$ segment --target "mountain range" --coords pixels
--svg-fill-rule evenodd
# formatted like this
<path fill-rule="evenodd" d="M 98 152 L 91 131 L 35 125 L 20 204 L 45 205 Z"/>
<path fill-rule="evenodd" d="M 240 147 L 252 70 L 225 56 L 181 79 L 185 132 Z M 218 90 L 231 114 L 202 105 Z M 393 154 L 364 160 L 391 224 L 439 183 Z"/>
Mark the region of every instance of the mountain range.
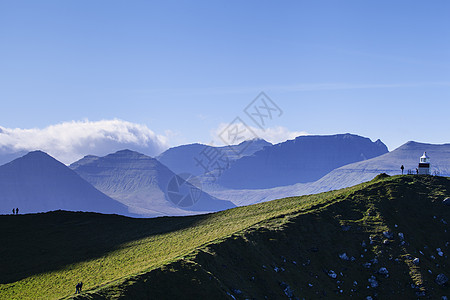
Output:
<path fill-rule="evenodd" d="M 243 157 L 251 155 L 265 147 L 273 146 L 272 144 L 262 139 L 255 139 L 245 141 L 237 145 L 232 145 L 217 147 L 196 143 L 195 144 L 183 145 L 171 148 L 167 150 L 160 155 L 156 157 L 160 162 L 176 173 L 188 173 L 197 176 L 205 174 L 212 170 L 208 169 L 207 162 L 207 158 L 210 157 L 220 156 L 220 158 L 227 161 L 227 163 L 231 163 Z"/>
<path fill-rule="evenodd" d="M 24 156 L 4 165 L 0 166 L 0 189 L 1 193 L 0 210 L 2 212 L 10 213 L 13 208 L 19 208 L 19 213 L 42 212 L 57 210 L 86 211 L 129 215 L 127 207 L 115 200 L 102 193 L 66 166 L 44 152 L 38 151 L 28 153 Z"/>
<path fill-rule="evenodd" d="M 235 189 L 262 189 L 316 181 L 336 168 L 352 163 L 369 159 L 387 153 L 389 149 L 379 140 L 373 142 L 367 138 L 350 134 L 340 134 L 327 136 L 302 136 L 270 147 L 266 147 L 249 156 L 242 157 L 225 170 L 218 180 L 218 184 L 226 188 Z"/>
<path fill-rule="evenodd" d="M 253 140 L 231 147 L 216 147 L 199 144 L 180 146 L 167 150 L 156 159 L 130 150 L 124 150 L 102 157 L 89 155 L 67 167 L 41 151 L 32 152 L 0 167 L 2 199 L 0 206 L 2 213 L 9 213 L 12 208 L 19 207 L 21 212 L 38 212 L 61 209 L 90 211 L 148 217 L 172 215 L 188 215 L 211 212 L 292 196 L 318 193 L 348 187 L 370 180 L 380 173 L 400 174 L 400 166 L 405 165 L 405 173 L 409 170 L 415 171 L 420 156 L 426 151 L 431 159 L 431 172 L 446 176 L 450 175 L 450 144 L 438 145 L 410 142 L 389 153 L 380 139 L 372 143 L 370 139 L 350 134 L 326 136 L 303 136 L 274 146 L 263 140 Z M 216 181 L 211 181 L 210 173 L 205 173 L 196 166 L 195 159 L 204 151 L 211 155 L 227 155 L 229 166 Z M 174 172 L 161 161 L 171 164 L 178 171 Z"/>
<path fill-rule="evenodd" d="M 316 181 L 308 183 L 299 183 L 287 186 L 277 187 L 269 189 L 227 189 L 217 185 L 205 185 L 204 188 L 210 194 L 220 198 L 229 200 L 239 206 L 252 204 L 286 197 L 319 193 L 348 187 L 371 180 L 380 173 L 385 173 L 391 175 L 396 175 L 401 174 L 401 165 L 404 165 L 405 169 L 404 173 L 407 174 L 409 169 L 414 174 L 420 158 L 425 151 L 431 160 L 431 174 L 438 174 L 442 176 L 450 176 L 450 144 L 437 145 L 410 141 L 396 149 L 392 151 L 370 159 L 346 165 L 335 169 Z"/>
<path fill-rule="evenodd" d="M 177 176 L 168 168 L 157 160 L 140 153 L 128 150 L 123 150 L 103 157 L 87 156 L 71 165 L 70 168 L 95 187 L 102 192 L 127 206 L 131 212 L 144 216 L 183 215 L 224 210 L 236 206 L 230 202 L 217 199 L 204 192 L 200 188 L 195 186 L 195 181 Z M 185 202 L 179 202 L 186 196 Z"/>

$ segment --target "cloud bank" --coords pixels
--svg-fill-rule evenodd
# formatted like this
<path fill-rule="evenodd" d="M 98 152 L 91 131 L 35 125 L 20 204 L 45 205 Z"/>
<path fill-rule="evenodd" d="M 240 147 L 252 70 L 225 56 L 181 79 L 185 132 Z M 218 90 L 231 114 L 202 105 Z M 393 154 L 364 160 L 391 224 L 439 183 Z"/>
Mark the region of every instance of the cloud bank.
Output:
<path fill-rule="evenodd" d="M 25 129 L 15 128 L 15 129 L 0 127 L 0 155 L 7 157 L 16 152 L 23 153 L 35 150 L 42 150 L 65 164 L 69 164 L 79 159 L 88 154 L 102 156 L 123 149 L 131 149 L 151 156 L 155 156 L 168 148 L 167 137 L 156 134 L 145 125 L 137 124 L 121 120 L 116 119 L 112 120 L 105 120 L 92 122 L 87 120 L 67 122 L 49 126 L 42 129 Z"/>
<path fill-rule="evenodd" d="M 229 123 L 221 123 L 218 127 L 211 132 L 212 138 L 212 143 L 216 145 L 238 144 L 243 141 L 258 138 L 263 139 L 273 144 L 275 144 L 296 138 L 296 137 L 310 134 L 304 131 L 291 131 L 285 127 L 281 126 L 271 127 L 263 129 L 251 126 L 241 123 L 227 124 Z"/>

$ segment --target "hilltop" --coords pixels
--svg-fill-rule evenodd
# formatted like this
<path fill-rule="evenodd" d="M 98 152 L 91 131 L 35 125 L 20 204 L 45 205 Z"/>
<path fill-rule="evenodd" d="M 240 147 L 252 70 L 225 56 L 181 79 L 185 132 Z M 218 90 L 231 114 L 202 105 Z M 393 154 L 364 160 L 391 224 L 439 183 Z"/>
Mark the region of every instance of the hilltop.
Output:
<path fill-rule="evenodd" d="M 134 219 L 120 216 L 85 213 L 54 212 L 21 216 L 0 216 L 0 225 L 5 229 L 0 242 L 10 246 L 0 250 L 0 269 L 5 270 L 0 276 L 0 297 L 9 299 L 38 298 L 54 299 L 73 295 L 75 283 L 82 279 L 85 283 L 85 292 L 75 299 L 145 298 L 168 299 L 197 299 L 202 298 L 225 299 L 258 299 L 315 298 L 361 299 L 370 296 L 374 299 L 405 298 L 439 298 L 450 293 L 446 278 L 450 277 L 448 264 L 450 207 L 441 202 L 450 195 L 450 178 L 428 176 L 379 176 L 372 181 L 341 190 L 315 195 L 287 198 L 205 215 L 182 217 L 166 217 L 151 219 Z"/>

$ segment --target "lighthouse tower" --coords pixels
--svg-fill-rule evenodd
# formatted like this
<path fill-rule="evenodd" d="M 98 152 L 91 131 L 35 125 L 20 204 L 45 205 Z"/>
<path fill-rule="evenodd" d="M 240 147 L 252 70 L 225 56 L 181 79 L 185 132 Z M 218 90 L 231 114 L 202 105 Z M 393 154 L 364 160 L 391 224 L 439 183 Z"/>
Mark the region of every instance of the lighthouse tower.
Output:
<path fill-rule="evenodd" d="M 418 168 L 418 174 L 421 175 L 429 175 L 430 173 L 430 159 L 427 155 L 425 151 L 424 153 L 420 158 L 420 160 Z"/>

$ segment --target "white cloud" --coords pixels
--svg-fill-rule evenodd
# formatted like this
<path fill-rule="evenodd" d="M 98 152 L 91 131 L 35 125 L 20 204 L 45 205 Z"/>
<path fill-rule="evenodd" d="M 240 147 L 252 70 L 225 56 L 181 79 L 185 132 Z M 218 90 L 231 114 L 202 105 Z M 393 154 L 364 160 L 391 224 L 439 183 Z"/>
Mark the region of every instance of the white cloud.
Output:
<path fill-rule="evenodd" d="M 308 135 L 308 133 L 303 131 L 293 131 L 281 126 L 271 127 L 263 129 L 246 125 L 242 123 L 235 123 L 231 124 L 225 123 L 221 123 L 218 127 L 211 132 L 213 140 L 213 144 L 218 145 L 229 145 L 238 144 L 245 140 L 260 138 L 265 140 L 274 144 L 290 140 L 303 135 Z"/>
<path fill-rule="evenodd" d="M 105 120 L 92 122 L 87 120 L 67 122 L 49 126 L 42 129 L 33 128 L 33 129 L 8 128 L 0 127 L 0 153 L 4 154 L 21 151 L 42 150 L 64 163 L 69 164 L 79 159 L 88 154 L 97 155 L 105 155 L 120 150 L 128 148 L 151 156 L 155 156 L 168 147 L 166 136 L 156 134 L 145 125 L 137 124 L 121 120 L 115 119 L 113 120 Z"/>

